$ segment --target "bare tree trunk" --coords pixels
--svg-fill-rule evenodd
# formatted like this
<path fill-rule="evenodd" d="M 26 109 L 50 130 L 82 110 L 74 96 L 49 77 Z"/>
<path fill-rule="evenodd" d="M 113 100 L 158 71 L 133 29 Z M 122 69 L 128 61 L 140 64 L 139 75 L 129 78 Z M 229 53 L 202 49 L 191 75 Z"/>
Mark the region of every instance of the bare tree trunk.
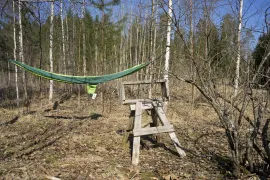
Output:
<path fill-rule="evenodd" d="M 235 75 L 234 91 L 234 96 L 236 96 L 238 92 L 239 82 L 239 73 L 240 65 L 241 51 L 240 53 L 241 49 L 241 37 L 242 21 L 242 14 L 243 4 L 243 0 L 239 0 L 240 6 L 239 4 L 239 9 L 238 24 L 239 22 L 238 26 L 237 43 L 237 58 Z"/>
<path fill-rule="evenodd" d="M 42 69 L 43 56 L 42 41 L 42 29 L 41 16 L 40 7 L 40 3 L 38 3 L 38 10 L 39 26 L 39 43 L 40 55 L 39 68 Z M 40 94 L 42 89 L 42 85 L 41 81 L 42 83 L 42 79 L 43 78 L 39 77 L 39 92 Z"/>
<path fill-rule="evenodd" d="M 168 77 L 169 65 L 170 51 L 170 47 L 171 26 L 172 10 L 172 0 L 169 0 L 168 11 L 168 19 L 167 30 L 166 45 L 165 62 L 165 69 L 164 74 L 164 78 L 167 82 L 169 80 Z"/>
<path fill-rule="evenodd" d="M 167 86 L 167 91 L 169 91 L 169 80 L 168 75 L 169 67 L 170 51 L 170 43 L 171 29 L 172 13 L 172 0 L 169 0 L 168 9 L 168 18 L 167 31 L 166 46 L 165 63 L 164 76 L 164 80 L 166 80 Z M 164 104 L 164 111 L 166 111 L 168 102 L 166 101 Z"/>
<path fill-rule="evenodd" d="M 150 57 L 152 61 L 153 59 L 153 28 L 154 14 L 155 8 L 154 10 L 154 5 L 155 1 L 154 0 L 150 1 L 152 2 L 151 12 L 150 27 L 150 40 L 149 55 L 149 59 Z M 153 79 L 153 62 L 152 62 L 149 68 L 150 68 L 150 74 L 149 79 L 151 83 L 152 81 Z M 148 96 L 151 100 L 152 96 L 152 89 L 153 85 L 152 83 L 150 84 L 148 92 Z"/>
<path fill-rule="evenodd" d="M 157 78 L 155 77 L 156 73 L 156 60 L 155 62 L 156 56 L 156 48 L 157 32 L 156 28 L 157 20 L 156 14 L 157 12 L 157 6 L 156 4 L 156 9 L 154 9 L 154 21 L 153 32 L 154 30 L 153 35 L 153 47 L 152 52 L 153 52 L 152 54 L 154 62 L 153 60 L 152 64 L 153 66 L 153 71 L 152 69 L 153 73 L 152 78 Z M 153 0 L 153 4 L 155 4 L 155 0 Z"/>
<path fill-rule="evenodd" d="M 133 36 L 132 38 L 133 33 L 132 20 L 132 7 L 130 7 L 131 14 L 130 23 L 129 39 L 129 65 L 132 66 L 133 65 L 133 61 L 131 60 L 133 60 L 132 55 L 132 40 Z"/>
<path fill-rule="evenodd" d="M 66 16 L 66 22 L 65 20 L 66 26 L 66 46 L 67 44 L 66 50 L 67 54 L 66 52 L 66 63 L 67 73 L 70 74 L 71 74 L 70 71 L 70 48 L 71 50 L 70 45 L 69 36 L 70 38 L 69 30 L 68 19 Z"/>
<path fill-rule="evenodd" d="M 82 24 L 83 40 L 83 72 L 84 76 L 85 76 L 87 72 L 86 71 L 86 42 L 85 27 L 85 0 L 83 0 L 82 9 Z"/>
<path fill-rule="evenodd" d="M 142 37 L 143 35 L 142 39 L 142 43 L 141 50 L 142 51 L 141 62 L 145 59 L 145 43 L 146 35 L 147 31 L 146 33 L 146 27 L 144 26 L 142 30 L 142 35 L 143 33 Z M 143 80 L 143 74 L 142 74 L 140 79 Z"/>
<path fill-rule="evenodd" d="M 139 45 L 138 41 L 139 43 L 138 39 L 139 33 L 138 23 L 138 19 L 136 16 L 136 31 L 135 46 L 135 58 L 134 56 L 136 65 L 139 64 L 138 61 L 138 43 Z M 136 79 L 138 82 L 138 72 L 136 72 Z"/>
<path fill-rule="evenodd" d="M 51 2 L 51 8 L 50 23 L 50 47 L 49 51 L 50 67 L 50 72 L 53 72 L 53 37 L 54 21 L 53 23 L 54 17 L 54 2 Z M 49 101 L 52 102 L 53 96 L 53 80 L 50 80 L 49 96 Z"/>
<path fill-rule="evenodd" d="M 193 28 L 193 2 L 194 1 L 190 0 L 189 9 L 190 7 L 190 15 L 189 19 L 190 21 L 190 34 L 189 38 L 190 44 L 190 51 L 191 67 L 192 77 L 192 81 L 194 82 L 196 78 L 195 75 L 196 77 L 196 72 L 192 62 L 194 59 L 194 51 L 193 47 L 194 49 L 193 38 L 194 38 L 193 31 L 194 31 Z M 195 93 L 195 88 L 194 84 L 190 85 L 192 86 L 192 107 L 193 107 L 195 99 L 196 94 Z"/>
<path fill-rule="evenodd" d="M 138 42 L 138 61 L 136 62 L 140 63 L 142 59 L 142 49 L 143 35 L 143 28 L 142 26 L 139 30 L 140 39 L 139 37 Z M 137 74 L 138 72 L 137 76 L 138 76 L 137 80 L 141 79 L 140 78 L 140 75 L 138 71 Z M 141 19 L 140 20 L 141 22 Z"/>
<path fill-rule="evenodd" d="M 7 66 L 8 64 L 8 86 L 10 86 L 11 75 L 10 74 L 10 65 L 9 60 Z"/>
<path fill-rule="evenodd" d="M 72 61 L 73 66 L 72 67 L 73 75 L 75 75 L 76 68 L 75 55 L 75 44 L 74 46 L 75 42 L 75 18 L 73 14 L 72 25 L 72 57 L 73 63 Z M 75 3 L 73 3 L 73 9 L 75 9 Z"/>
<path fill-rule="evenodd" d="M 130 9 L 130 26 L 128 34 L 129 40 L 128 39 L 129 45 L 129 66 L 132 66 L 133 65 L 133 61 L 131 60 L 133 60 L 132 55 L 132 48 L 133 32 L 133 23 L 132 18 L 133 20 L 133 13 L 132 2 L 131 0 Z"/>
<path fill-rule="evenodd" d="M 22 63 L 25 63 L 24 56 L 23 40 L 23 33 L 21 12 L 21 0 L 18 1 L 19 5 L 19 37 L 20 47 L 20 51 L 19 56 Z M 27 90 L 26 77 L 24 69 L 22 72 L 23 87 L 24 87 L 25 98 L 27 99 L 28 95 L 27 94 Z"/>
<path fill-rule="evenodd" d="M 61 20 L 62 37 L 62 56 L 64 72 L 65 74 L 67 73 L 66 66 L 66 57 L 65 42 L 65 36 L 64 25 L 63 10 L 63 0 L 61 0 L 60 4 Z"/>
<path fill-rule="evenodd" d="M 16 21 L 15 8 L 15 4 L 14 0 L 13 1 L 13 22 L 14 20 L 13 25 L 13 29 L 14 45 L 14 52 L 13 50 L 14 56 L 14 60 L 18 59 L 17 58 L 17 53 L 16 55 L 17 51 L 16 36 Z M 16 94 L 16 101 L 18 107 L 19 105 L 19 95 L 18 80 L 18 69 L 16 65 L 15 66 L 15 78 Z"/>
<path fill-rule="evenodd" d="M 98 75 L 98 54 L 97 39 L 97 32 L 95 32 L 95 75 Z"/>

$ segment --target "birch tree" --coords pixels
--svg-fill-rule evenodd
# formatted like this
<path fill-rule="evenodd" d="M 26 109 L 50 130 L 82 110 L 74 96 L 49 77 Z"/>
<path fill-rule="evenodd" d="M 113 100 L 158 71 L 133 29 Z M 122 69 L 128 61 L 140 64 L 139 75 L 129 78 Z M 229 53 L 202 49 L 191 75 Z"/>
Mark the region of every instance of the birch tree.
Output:
<path fill-rule="evenodd" d="M 22 63 L 25 63 L 24 56 L 23 40 L 23 32 L 22 21 L 21 6 L 21 2 L 22 4 L 21 0 L 18 1 L 19 9 L 19 44 L 20 42 L 19 56 Z M 27 91 L 26 78 L 25 71 L 22 71 L 22 76 L 24 90 L 26 100 L 27 98 Z"/>
<path fill-rule="evenodd" d="M 241 49 L 241 37 L 242 21 L 242 14 L 243 4 L 243 0 L 239 0 L 239 9 L 238 22 L 238 26 L 237 43 L 237 54 L 236 69 L 235 74 L 234 91 L 234 96 L 236 96 L 238 92 L 239 84 L 239 73 L 240 65 L 241 51 L 240 53 Z"/>
<path fill-rule="evenodd" d="M 82 33 L 83 37 L 83 73 L 85 77 L 86 74 L 86 42 L 85 27 L 85 0 L 83 0 L 82 5 L 82 31 L 83 35 Z"/>
<path fill-rule="evenodd" d="M 53 37 L 54 21 L 54 1 L 51 2 L 51 6 L 50 23 L 50 41 L 49 54 L 50 68 L 50 72 L 53 72 Z M 52 102 L 53 94 L 53 80 L 50 80 L 49 95 L 49 101 Z"/>
<path fill-rule="evenodd" d="M 164 78 L 167 82 L 169 80 L 168 77 L 169 66 L 170 52 L 171 35 L 171 27 L 172 11 L 172 0 L 169 0 L 168 9 L 168 18 L 167 27 L 166 46 L 165 61 Z"/>
<path fill-rule="evenodd" d="M 16 17 L 15 8 L 15 4 L 14 0 L 13 1 L 13 30 L 14 46 L 13 53 L 14 53 L 13 55 L 15 61 L 17 58 L 17 50 L 16 35 Z M 19 105 L 19 95 L 18 80 L 18 69 L 16 65 L 15 66 L 15 78 L 16 94 L 16 101 L 18 107 Z"/>
<path fill-rule="evenodd" d="M 154 25 L 153 27 L 154 16 L 155 6 L 154 8 L 155 4 L 155 1 L 154 0 L 150 1 L 152 2 L 151 12 L 150 27 L 150 41 L 149 56 L 153 61 L 154 59 L 153 54 L 154 56 L 153 47 L 153 29 Z M 150 78 L 149 78 L 152 83 L 153 77 L 153 70 L 154 68 L 153 63 L 152 61 L 150 68 Z M 151 100 L 152 96 L 152 86 L 154 85 L 150 84 L 149 88 L 148 92 L 149 90 L 149 97 Z"/>
<path fill-rule="evenodd" d="M 65 36 L 64 25 L 63 10 L 63 0 L 61 0 L 60 5 L 61 18 L 61 22 L 62 38 L 62 58 L 64 66 L 64 72 L 66 75 L 66 58 L 65 43 Z"/>
<path fill-rule="evenodd" d="M 172 14 L 172 0 L 169 0 L 168 7 L 168 17 L 166 37 L 166 46 L 165 59 L 164 76 L 164 80 L 165 80 L 167 84 L 167 89 L 168 87 L 167 91 L 169 91 L 169 80 L 168 76 L 169 68 L 170 50 L 171 40 L 171 30 Z M 167 100 L 164 104 L 164 109 L 166 112 L 167 106 L 167 102 L 168 104 Z"/>

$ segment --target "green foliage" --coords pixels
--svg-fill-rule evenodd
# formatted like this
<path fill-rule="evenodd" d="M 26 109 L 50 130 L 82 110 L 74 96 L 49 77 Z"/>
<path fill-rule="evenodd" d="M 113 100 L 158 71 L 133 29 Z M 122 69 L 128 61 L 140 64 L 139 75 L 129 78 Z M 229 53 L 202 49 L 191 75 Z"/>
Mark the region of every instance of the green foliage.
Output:
<path fill-rule="evenodd" d="M 260 36 L 257 44 L 252 55 L 255 61 L 255 69 L 259 69 L 258 68 L 261 63 L 263 59 L 269 51 L 270 43 L 270 33 L 266 33 Z M 268 58 L 265 62 L 262 67 L 261 73 L 262 75 L 266 75 L 269 67 L 270 67 L 270 57 L 268 57 Z M 263 84 L 270 78 L 268 78 L 264 76 L 260 76 L 259 82 Z"/>
<path fill-rule="evenodd" d="M 270 42 L 270 33 L 266 33 L 260 36 L 257 44 L 255 48 L 253 53 L 253 57 L 255 61 L 255 68 L 259 68 L 258 67 L 260 64 L 263 58 L 266 54 L 268 51 L 266 50 L 269 50 Z M 267 67 L 265 66 L 264 66 L 266 70 L 267 68 L 269 66 L 269 65 L 269 63 Z M 267 61 L 268 62 L 270 61 L 270 56 Z"/>

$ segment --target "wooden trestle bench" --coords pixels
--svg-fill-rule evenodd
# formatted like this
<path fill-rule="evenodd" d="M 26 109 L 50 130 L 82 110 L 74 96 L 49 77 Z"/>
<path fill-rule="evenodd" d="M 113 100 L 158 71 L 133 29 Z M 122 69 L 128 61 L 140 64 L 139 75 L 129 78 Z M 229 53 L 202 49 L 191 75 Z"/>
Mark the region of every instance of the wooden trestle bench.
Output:
<path fill-rule="evenodd" d="M 132 130 L 133 134 L 132 165 L 138 165 L 139 161 L 140 145 L 140 138 L 141 136 L 157 134 L 162 133 L 168 133 L 180 157 L 183 157 L 187 154 L 183 151 L 174 131 L 175 131 L 173 125 L 170 124 L 166 116 L 163 105 L 165 102 L 169 100 L 168 82 L 164 80 L 158 80 L 154 81 L 136 81 L 122 82 L 120 85 L 120 99 L 123 105 L 130 105 L 130 116 L 132 117 L 132 121 L 130 122 L 129 126 Z M 129 85 L 141 85 L 144 84 L 160 84 L 162 97 L 159 99 L 126 99 L 125 91 L 125 87 Z M 151 115 L 153 123 L 152 122 L 152 127 L 148 127 L 142 128 L 142 114 L 143 110 L 147 110 L 151 111 Z M 162 125 L 159 125 L 159 119 Z"/>

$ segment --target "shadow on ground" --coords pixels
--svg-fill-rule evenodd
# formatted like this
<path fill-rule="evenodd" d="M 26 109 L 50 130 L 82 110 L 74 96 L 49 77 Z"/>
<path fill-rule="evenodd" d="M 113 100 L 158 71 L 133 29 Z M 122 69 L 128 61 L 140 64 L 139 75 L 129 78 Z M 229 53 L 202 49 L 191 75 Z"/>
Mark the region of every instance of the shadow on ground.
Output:
<path fill-rule="evenodd" d="M 101 117 L 103 117 L 103 115 L 97 113 L 93 113 L 89 116 L 71 116 L 55 115 L 46 115 L 43 117 L 58 119 L 63 119 L 78 120 L 87 120 L 85 119 L 97 120 Z"/>

